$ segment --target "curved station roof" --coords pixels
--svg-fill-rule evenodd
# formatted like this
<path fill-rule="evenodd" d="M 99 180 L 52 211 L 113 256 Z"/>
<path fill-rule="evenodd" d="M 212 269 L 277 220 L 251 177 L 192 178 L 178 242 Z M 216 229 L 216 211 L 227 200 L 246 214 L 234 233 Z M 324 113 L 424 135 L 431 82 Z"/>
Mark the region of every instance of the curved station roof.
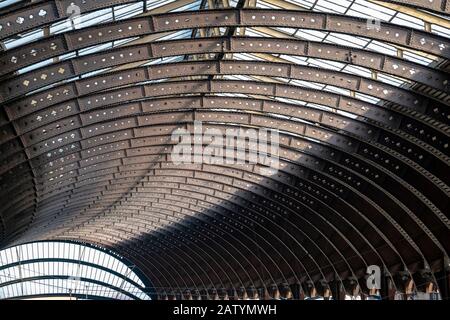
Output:
<path fill-rule="evenodd" d="M 448 297 L 450 260 L 449 222 L 450 0 L 391 0 L 185 0 L 173 1 L 95 0 L 23 1 L 5 0 L 0 5 L 0 248 L 43 240 L 69 240 L 97 245 L 115 251 L 136 265 L 151 282 L 159 298 L 196 296 L 209 298 L 259 293 L 270 295 L 271 289 L 297 297 L 310 295 L 312 290 L 331 290 L 335 298 L 353 294 L 355 287 L 369 295 L 366 286 L 367 268 L 375 264 L 382 271 L 381 296 L 392 297 L 394 291 L 407 292 L 411 285 L 420 292 L 431 282 L 443 297 Z M 189 149 L 195 158 L 212 139 L 208 132 L 223 132 L 229 128 L 245 133 L 266 129 L 279 132 L 278 170 L 274 171 L 265 162 L 202 163 L 175 163 L 172 158 L 177 143 L 172 136 L 178 130 L 206 133 L 199 147 Z M 252 150 L 234 150 L 233 159 L 247 158 Z"/>
<path fill-rule="evenodd" d="M 150 296 L 145 293 L 151 285 L 144 283 L 136 273 L 135 266 L 128 263 L 120 256 L 97 247 L 60 241 L 45 241 L 23 244 L 0 251 L 0 299 L 39 299 L 43 298 L 52 299 L 114 299 L 127 300 L 136 299 L 149 300 Z"/>

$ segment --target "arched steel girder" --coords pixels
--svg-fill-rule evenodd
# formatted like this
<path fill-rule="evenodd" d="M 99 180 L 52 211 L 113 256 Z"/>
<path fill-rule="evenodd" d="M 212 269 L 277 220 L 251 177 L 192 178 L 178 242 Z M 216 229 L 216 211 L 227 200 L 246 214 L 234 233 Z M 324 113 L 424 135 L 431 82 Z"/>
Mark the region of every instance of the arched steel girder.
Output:
<path fill-rule="evenodd" d="M 207 52 L 222 53 L 246 52 L 253 53 L 278 53 L 296 56 L 307 56 L 353 64 L 430 86 L 445 92 L 449 92 L 447 80 L 448 75 L 444 72 L 402 59 L 388 56 L 366 50 L 331 44 L 327 44 L 297 39 L 285 39 L 253 37 L 216 37 L 214 38 L 189 39 L 158 41 L 147 44 L 131 45 L 116 48 L 78 58 L 69 59 L 64 62 L 50 65 L 56 70 L 60 67 L 68 68 L 64 73 L 58 74 L 58 79 L 48 75 L 40 79 L 39 70 L 45 70 L 45 68 L 36 69 L 23 75 L 16 81 L 6 86 L 1 97 L 2 101 L 16 97 L 21 93 L 29 92 L 34 88 L 40 88 L 51 83 L 72 77 L 81 72 L 88 72 L 117 65 L 157 58 L 167 56 L 180 55 L 184 53 L 191 54 L 198 54 Z M 1 58 L 4 62 L 6 68 L 11 68 L 10 60 L 17 59 L 16 55 L 7 51 L 10 56 L 5 56 Z M 29 81 L 28 85 L 22 84 L 25 79 Z M 30 60 L 24 60 L 28 63 L 24 67 L 29 66 Z M 92 57 L 100 57 L 93 61 Z M 37 76 L 36 80 L 30 81 Z M 10 90 L 6 90 L 9 85 Z"/>

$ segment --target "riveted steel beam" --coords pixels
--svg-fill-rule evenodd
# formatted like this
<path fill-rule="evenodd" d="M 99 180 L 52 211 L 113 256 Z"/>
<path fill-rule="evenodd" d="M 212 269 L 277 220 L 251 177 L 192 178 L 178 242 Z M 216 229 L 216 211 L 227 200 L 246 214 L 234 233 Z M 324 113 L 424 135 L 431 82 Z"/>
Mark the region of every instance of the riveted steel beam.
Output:
<path fill-rule="evenodd" d="M 347 16 L 314 12 L 258 9 L 222 9 L 220 10 L 208 10 L 195 12 L 195 18 L 192 18 L 194 12 L 180 12 L 155 15 L 142 18 L 141 28 L 135 27 L 139 29 L 145 29 L 142 23 L 146 23 L 146 28 L 154 32 L 162 32 L 184 29 L 216 27 L 245 26 L 260 26 L 300 28 L 350 34 L 382 41 L 447 58 L 450 56 L 450 46 L 447 39 L 423 31 L 410 29 L 382 21 L 377 29 L 369 27 L 366 19 L 360 19 Z M 12 29 L 8 32 L 5 28 L 3 37 L 19 32 L 21 28 Z M 83 42 L 84 38 L 79 37 L 71 43 Z M 112 34 L 112 30 L 106 30 L 105 36 Z M 51 3 L 46 6 L 52 7 Z M 98 33 L 100 31 L 97 25 Z"/>

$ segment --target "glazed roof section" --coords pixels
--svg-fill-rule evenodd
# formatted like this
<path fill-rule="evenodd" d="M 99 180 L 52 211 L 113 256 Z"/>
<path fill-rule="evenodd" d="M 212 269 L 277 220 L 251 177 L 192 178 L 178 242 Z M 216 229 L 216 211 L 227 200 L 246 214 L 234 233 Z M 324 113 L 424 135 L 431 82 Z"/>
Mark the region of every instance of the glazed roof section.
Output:
<path fill-rule="evenodd" d="M 123 258 L 114 253 L 106 251 L 105 249 L 82 245 L 76 243 L 57 241 L 45 241 L 30 243 L 8 248 L 0 251 L 0 299 L 15 298 L 24 296 L 47 295 L 75 295 L 89 297 L 100 297 L 114 299 L 129 300 L 133 297 L 146 300 L 151 298 L 145 293 L 146 286 L 135 271 L 135 267 L 124 263 Z"/>

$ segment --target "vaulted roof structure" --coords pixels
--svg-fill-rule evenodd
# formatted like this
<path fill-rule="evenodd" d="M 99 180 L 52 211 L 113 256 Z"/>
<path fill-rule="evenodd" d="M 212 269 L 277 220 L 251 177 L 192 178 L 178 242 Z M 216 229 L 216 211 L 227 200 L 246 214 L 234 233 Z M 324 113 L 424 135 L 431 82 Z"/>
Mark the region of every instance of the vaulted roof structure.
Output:
<path fill-rule="evenodd" d="M 5 0 L 0 5 L 0 248 L 41 240 L 73 240 L 110 248 L 134 263 L 148 277 L 159 297 L 198 294 L 208 298 L 257 289 L 286 288 L 298 296 L 321 286 L 332 288 L 335 298 L 358 283 L 364 292 L 367 267 L 375 264 L 382 269 L 384 297 L 392 290 L 404 291 L 405 279 L 412 279 L 417 288 L 431 280 L 447 298 L 449 283 L 449 208 L 450 2 L 445 0 L 245 0 L 185 0 L 173 1 L 95 0 L 23 1 Z M 177 142 L 170 138 L 178 128 L 193 132 L 199 121 L 203 124 L 199 131 L 235 129 L 249 130 L 272 129 L 279 131 L 279 171 L 273 172 L 263 163 L 173 163 L 172 151 Z M 236 159 L 249 152 L 235 154 Z"/>

